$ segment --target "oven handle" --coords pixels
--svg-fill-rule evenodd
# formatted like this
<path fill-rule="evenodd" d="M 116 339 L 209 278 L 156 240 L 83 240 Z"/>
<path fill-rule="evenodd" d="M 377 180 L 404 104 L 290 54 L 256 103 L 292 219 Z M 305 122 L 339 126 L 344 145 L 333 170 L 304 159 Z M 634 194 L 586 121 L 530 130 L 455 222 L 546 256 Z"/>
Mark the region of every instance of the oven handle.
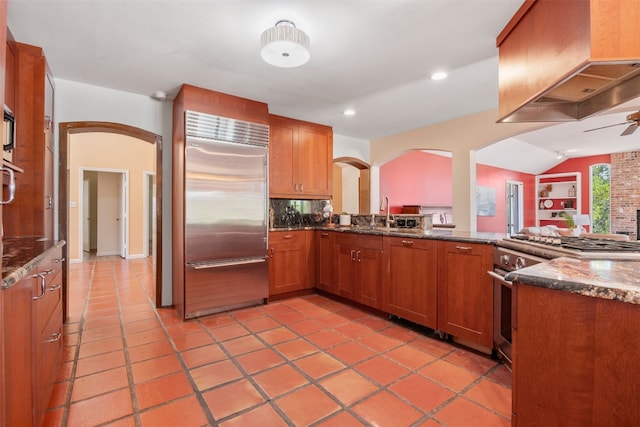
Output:
<path fill-rule="evenodd" d="M 510 281 L 508 281 L 503 278 L 505 277 L 493 271 L 487 271 L 487 275 L 488 274 L 493 278 L 502 282 L 510 286 L 511 286 L 514 284 Z"/>

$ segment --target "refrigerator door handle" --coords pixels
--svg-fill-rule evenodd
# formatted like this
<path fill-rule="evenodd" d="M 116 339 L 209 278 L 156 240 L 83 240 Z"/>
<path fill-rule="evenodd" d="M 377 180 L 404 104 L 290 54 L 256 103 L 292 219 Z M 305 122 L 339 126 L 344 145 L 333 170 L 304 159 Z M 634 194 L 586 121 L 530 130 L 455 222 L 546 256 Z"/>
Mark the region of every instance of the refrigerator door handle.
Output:
<path fill-rule="evenodd" d="M 242 265 L 259 263 L 266 262 L 266 258 L 255 258 L 253 259 L 247 259 L 224 261 L 210 261 L 192 262 L 188 262 L 186 265 L 196 270 L 203 269 L 225 267 Z"/>

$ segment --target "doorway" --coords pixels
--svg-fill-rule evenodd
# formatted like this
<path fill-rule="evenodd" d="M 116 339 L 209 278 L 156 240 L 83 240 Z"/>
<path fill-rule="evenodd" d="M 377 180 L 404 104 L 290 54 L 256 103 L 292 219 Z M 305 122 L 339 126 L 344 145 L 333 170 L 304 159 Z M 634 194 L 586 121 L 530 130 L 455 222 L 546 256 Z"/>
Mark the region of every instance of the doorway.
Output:
<path fill-rule="evenodd" d="M 59 166 L 58 171 L 59 185 L 58 239 L 69 241 L 69 211 L 70 205 L 69 192 L 70 184 L 69 177 L 70 135 L 85 133 L 112 133 L 132 137 L 154 145 L 155 149 L 155 165 L 154 208 L 154 218 L 152 227 L 154 234 L 155 247 L 154 252 L 155 306 L 162 307 L 163 272 L 162 267 L 162 193 L 163 189 L 162 182 L 162 161 L 163 157 L 162 142 L 162 136 L 131 126 L 109 122 L 68 122 L 59 124 Z M 63 289 L 63 317 L 67 318 L 69 300 L 68 295 L 69 259 L 69 248 L 67 244 L 63 248 L 64 259 L 62 271 Z"/>
<path fill-rule="evenodd" d="M 358 214 L 370 214 L 370 166 L 366 163 L 356 158 L 348 157 L 334 158 L 334 210 L 337 212 L 346 212 Z"/>
<path fill-rule="evenodd" d="M 78 236 L 78 240 L 81 244 L 85 257 L 94 254 L 98 256 L 116 255 L 126 259 L 129 255 L 127 241 L 129 223 L 127 202 L 129 198 L 128 191 L 128 170 L 116 170 L 81 168 L 80 172 L 83 184 L 79 203 L 82 208 L 80 215 L 82 219 Z"/>
<path fill-rule="evenodd" d="M 518 234 L 517 233 L 524 228 L 523 211 L 523 183 L 518 181 L 506 181 L 506 208 L 507 212 L 506 219 L 506 231 L 508 235 Z"/>

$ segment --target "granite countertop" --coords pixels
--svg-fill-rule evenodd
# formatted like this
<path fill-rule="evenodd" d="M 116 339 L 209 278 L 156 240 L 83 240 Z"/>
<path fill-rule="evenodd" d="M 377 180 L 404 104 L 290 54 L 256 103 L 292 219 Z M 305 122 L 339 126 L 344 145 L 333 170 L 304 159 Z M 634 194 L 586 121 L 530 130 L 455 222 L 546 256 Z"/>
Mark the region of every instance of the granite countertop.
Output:
<path fill-rule="evenodd" d="M 428 231 L 423 231 L 422 229 L 402 228 L 388 228 L 378 226 L 374 228 L 370 226 L 351 226 L 337 226 L 333 227 L 321 226 L 315 226 L 279 228 L 273 228 L 269 231 L 320 230 L 348 233 L 397 237 L 406 237 L 424 239 L 455 241 L 471 243 L 478 243 L 495 244 L 506 236 L 501 233 L 468 232 L 451 229 L 435 229 Z"/>
<path fill-rule="evenodd" d="M 2 238 L 2 285 L 0 285 L 0 289 L 5 289 L 10 287 L 28 274 L 32 270 L 53 250 L 64 245 L 66 241 L 62 240 L 56 242 L 36 236 L 30 236 L 28 237 Z"/>
<path fill-rule="evenodd" d="M 511 272 L 506 275 L 505 279 L 512 282 L 558 290 L 582 295 L 636 304 L 640 304 L 640 262 L 632 260 L 594 260 L 564 257 L 554 259 L 546 263 L 542 263 Z"/>

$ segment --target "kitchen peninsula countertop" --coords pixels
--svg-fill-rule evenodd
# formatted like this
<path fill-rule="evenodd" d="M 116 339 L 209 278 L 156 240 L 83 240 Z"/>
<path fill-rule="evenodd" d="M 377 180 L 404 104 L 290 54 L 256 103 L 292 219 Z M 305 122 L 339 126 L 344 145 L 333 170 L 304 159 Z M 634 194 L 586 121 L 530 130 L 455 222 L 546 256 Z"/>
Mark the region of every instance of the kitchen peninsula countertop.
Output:
<path fill-rule="evenodd" d="M 6 237 L 2 239 L 2 282 L 0 289 L 6 289 L 12 286 L 25 276 L 46 257 L 53 250 L 64 245 L 64 240 L 57 241 L 47 240 L 34 236 L 28 237 L 20 237 L 10 238 Z"/>
<path fill-rule="evenodd" d="M 593 260 L 562 257 L 543 263 L 538 264 L 508 273 L 505 278 L 509 281 L 593 297 L 635 304 L 640 304 L 640 262 L 631 260 Z"/>
<path fill-rule="evenodd" d="M 498 233 L 474 232 L 456 231 L 453 229 L 435 229 L 428 231 L 424 231 L 421 229 L 399 228 L 379 226 L 375 227 L 367 226 L 340 226 L 330 227 L 318 225 L 316 226 L 307 226 L 280 228 L 271 228 L 270 231 L 320 230 L 347 233 L 352 233 L 368 235 L 375 235 L 397 237 L 405 237 L 417 239 L 426 239 L 455 241 L 471 243 L 476 243 L 495 244 L 500 240 L 504 238 L 506 234 Z"/>

